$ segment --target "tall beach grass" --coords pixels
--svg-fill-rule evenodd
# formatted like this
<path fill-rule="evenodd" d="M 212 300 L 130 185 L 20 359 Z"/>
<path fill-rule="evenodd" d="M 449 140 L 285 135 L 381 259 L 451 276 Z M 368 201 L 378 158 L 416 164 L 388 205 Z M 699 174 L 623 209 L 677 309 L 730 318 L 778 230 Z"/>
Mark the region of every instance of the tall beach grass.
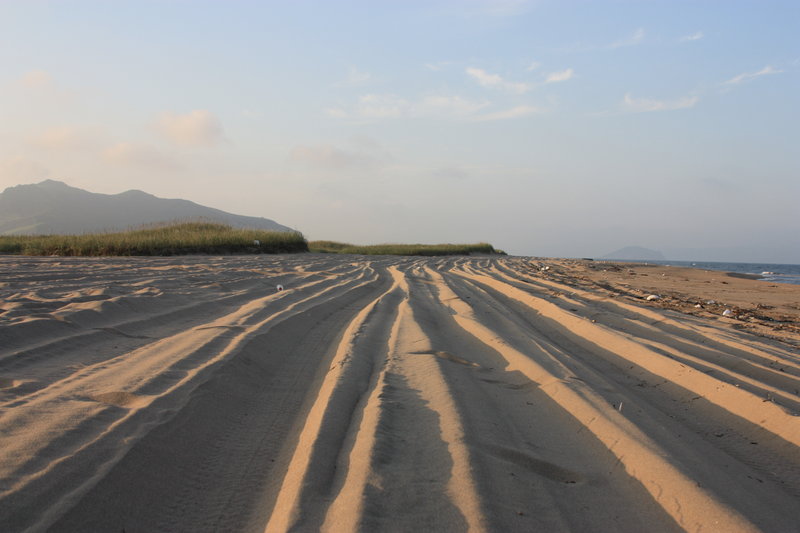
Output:
<path fill-rule="evenodd" d="M 227 225 L 208 222 L 188 222 L 153 226 L 121 232 L 74 235 L 46 235 L 0 236 L 0 253 L 45 256 L 154 256 L 196 254 L 243 254 L 308 252 L 308 243 L 301 233 L 258 230 L 252 229 L 235 229 Z"/>

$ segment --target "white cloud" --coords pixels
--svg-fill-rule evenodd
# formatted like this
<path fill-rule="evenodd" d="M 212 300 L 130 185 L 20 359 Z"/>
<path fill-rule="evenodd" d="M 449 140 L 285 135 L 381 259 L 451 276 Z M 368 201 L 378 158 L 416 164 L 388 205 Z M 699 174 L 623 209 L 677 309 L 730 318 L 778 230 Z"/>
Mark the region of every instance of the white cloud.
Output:
<path fill-rule="evenodd" d="M 509 109 L 481 115 L 474 117 L 474 120 L 479 121 L 489 121 L 515 119 L 534 114 L 538 114 L 543 112 L 541 109 L 533 106 L 523 105 Z"/>
<path fill-rule="evenodd" d="M 466 73 L 478 82 L 482 86 L 486 87 L 499 88 L 513 93 L 520 94 L 527 92 L 532 88 L 529 84 L 508 81 L 503 79 L 500 75 L 488 73 L 485 70 L 473 67 L 466 68 Z"/>
<path fill-rule="evenodd" d="M 358 167 L 368 165 L 374 162 L 374 158 L 367 154 L 341 149 L 329 144 L 324 144 L 320 145 L 304 145 L 296 146 L 291 153 L 292 160 L 319 167 L 333 169 L 340 169 Z"/>
<path fill-rule="evenodd" d="M 694 106 L 699 100 L 698 96 L 692 96 L 670 101 L 639 98 L 633 98 L 629 92 L 624 97 L 624 104 L 631 112 L 644 112 L 663 111 L 690 108 Z"/>
<path fill-rule="evenodd" d="M 25 142 L 31 146 L 48 150 L 72 150 L 85 148 L 93 144 L 93 141 L 87 133 L 79 128 L 71 126 L 57 126 L 48 128 L 38 134 L 28 138 Z"/>
<path fill-rule="evenodd" d="M 21 86 L 27 89 L 46 89 L 54 87 L 54 80 L 51 74 L 44 70 L 36 69 L 26 73 L 16 82 Z"/>
<path fill-rule="evenodd" d="M 471 115 L 491 104 L 487 101 L 474 101 L 458 96 L 440 96 L 429 96 L 423 99 L 421 103 L 415 107 L 415 114 L 424 116 L 434 114 L 439 114 L 461 116 Z"/>
<path fill-rule="evenodd" d="M 571 68 L 564 69 L 566 70 L 551 73 L 546 76 L 545 83 L 552 83 L 566 81 L 570 79 L 574 76 L 574 70 Z"/>
<path fill-rule="evenodd" d="M 599 50 L 612 50 L 625 47 L 635 46 L 641 44 L 645 41 L 646 33 L 644 28 L 638 28 L 629 36 L 611 43 L 605 44 L 589 43 L 581 41 L 575 42 L 571 44 L 555 48 L 554 50 L 560 53 L 582 53 Z"/>
<path fill-rule="evenodd" d="M 433 62 L 425 63 L 424 66 L 427 69 L 431 71 L 436 72 L 440 71 L 449 66 L 452 65 L 452 61 L 439 61 L 437 62 Z"/>
<path fill-rule="evenodd" d="M 363 85 L 371 79 L 371 74 L 359 70 L 355 67 L 350 67 L 346 79 L 336 84 L 336 86 L 341 87 L 354 87 Z"/>
<path fill-rule="evenodd" d="M 126 142 L 122 142 L 114 145 L 106 149 L 103 154 L 105 159 L 116 164 L 127 166 L 136 166 L 154 168 L 165 170 L 175 170 L 181 167 L 174 159 L 164 154 L 154 147 Z"/>
<path fill-rule="evenodd" d="M 740 74 L 724 82 L 725 85 L 735 85 L 750 81 L 762 76 L 781 73 L 785 72 L 768 65 L 756 72 Z"/>
<path fill-rule="evenodd" d="M 412 105 L 408 101 L 395 95 L 387 94 L 382 95 L 376 94 L 367 94 L 360 97 L 357 107 L 357 114 L 362 117 L 367 118 L 397 118 L 407 114 Z"/>
<path fill-rule="evenodd" d="M 472 100 L 456 95 L 431 95 L 415 101 L 407 100 L 391 94 L 368 94 L 360 98 L 354 114 L 361 118 L 401 118 L 464 117 L 472 115 L 492 104 L 485 100 L 478 101 Z"/>
<path fill-rule="evenodd" d="M 325 114 L 332 118 L 336 118 L 340 119 L 348 117 L 348 113 L 344 110 L 340 108 L 329 108 L 325 110 Z"/>
<path fill-rule="evenodd" d="M 698 31 L 693 34 L 689 35 L 683 36 L 678 40 L 681 42 L 687 42 L 699 40 L 705 37 L 702 31 Z"/>
<path fill-rule="evenodd" d="M 36 99 L 36 103 L 28 102 L 27 106 L 36 106 L 41 112 L 43 104 L 50 106 L 49 112 L 74 108 L 80 100 L 79 95 L 76 91 L 61 86 L 50 73 L 44 70 L 39 69 L 29 71 L 13 81 L 9 85 L 16 97 Z"/>
<path fill-rule="evenodd" d="M 503 81 L 501 76 L 494 74 L 490 74 L 481 69 L 471 67 L 466 69 L 467 74 L 468 74 L 478 81 L 479 84 L 483 86 L 497 86 L 502 85 Z"/>
<path fill-rule="evenodd" d="M 426 118 L 469 117 L 492 104 L 487 100 L 475 101 L 456 95 L 431 95 L 415 100 L 410 100 L 391 94 L 367 94 L 360 97 L 357 103 L 352 109 L 332 108 L 325 111 L 329 117 L 341 119 L 385 119 L 408 118 Z"/>
<path fill-rule="evenodd" d="M 189 146 L 210 146 L 221 142 L 224 138 L 222 124 L 209 110 L 194 110 L 184 115 L 169 112 L 163 113 L 158 119 L 156 125 L 158 130 L 169 139 L 178 144 Z"/>
<path fill-rule="evenodd" d="M 622 47 L 632 46 L 640 44 L 644 40 L 645 36 L 645 31 L 643 28 L 639 28 L 629 37 L 613 43 L 607 46 L 610 48 L 614 49 Z"/>
<path fill-rule="evenodd" d="M 531 0 L 463 0 L 453 3 L 459 8 L 462 15 L 469 16 L 489 16 L 502 17 L 515 16 L 526 11 L 531 4 Z"/>
<path fill-rule="evenodd" d="M 532 71 L 538 69 L 541 65 L 541 63 L 534 61 L 530 63 L 526 69 L 526 71 Z"/>

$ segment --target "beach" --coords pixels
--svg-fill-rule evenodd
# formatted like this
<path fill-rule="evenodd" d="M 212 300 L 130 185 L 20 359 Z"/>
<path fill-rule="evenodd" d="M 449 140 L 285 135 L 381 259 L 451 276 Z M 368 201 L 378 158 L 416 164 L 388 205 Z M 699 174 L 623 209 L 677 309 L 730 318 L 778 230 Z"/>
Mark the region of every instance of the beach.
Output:
<path fill-rule="evenodd" d="M 725 273 L 669 266 L 490 256 L 428 258 L 298 254 L 272 256 L 85 258 L 0 256 L 0 529 L 7 531 L 248 531 L 775 531 L 797 531 L 800 523 L 800 285 L 778 284 Z"/>

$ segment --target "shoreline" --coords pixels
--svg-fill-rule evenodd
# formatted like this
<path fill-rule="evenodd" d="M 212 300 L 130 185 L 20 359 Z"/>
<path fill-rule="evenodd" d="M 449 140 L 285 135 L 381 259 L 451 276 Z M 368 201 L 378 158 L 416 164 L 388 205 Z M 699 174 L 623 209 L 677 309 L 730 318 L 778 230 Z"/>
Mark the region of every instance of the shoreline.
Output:
<path fill-rule="evenodd" d="M 675 310 L 686 315 L 726 320 L 730 326 L 782 340 L 796 346 L 800 346 L 800 285 L 773 282 L 748 274 L 650 263 L 608 262 L 577 260 L 559 260 L 551 264 L 562 265 L 564 275 L 575 278 L 574 286 L 584 286 L 639 302 L 653 294 L 659 299 L 644 304 L 652 307 Z M 726 310 L 730 310 L 730 317 L 723 316 Z"/>
<path fill-rule="evenodd" d="M 595 259 L 591 260 L 600 263 L 611 263 L 666 266 L 677 268 L 691 268 L 705 271 L 722 272 L 727 272 L 738 275 L 757 276 L 757 279 L 786 284 L 800 284 L 800 265 L 796 264 L 766 263 L 738 262 L 669 261 L 621 260 Z M 740 271 L 730 267 L 739 267 Z"/>

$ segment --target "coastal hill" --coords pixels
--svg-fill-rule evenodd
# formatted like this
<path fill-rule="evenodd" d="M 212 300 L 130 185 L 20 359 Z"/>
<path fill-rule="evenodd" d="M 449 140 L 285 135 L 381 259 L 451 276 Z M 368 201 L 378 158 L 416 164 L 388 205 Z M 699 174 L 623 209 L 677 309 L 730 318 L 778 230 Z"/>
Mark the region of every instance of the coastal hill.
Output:
<path fill-rule="evenodd" d="M 132 190 L 113 195 L 94 193 L 70 186 L 60 181 L 47 180 L 36 184 L 20 185 L 8 188 L 0 194 L 0 234 L 10 235 L 21 234 L 79 234 L 83 233 L 119 231 L 154 223 L 201 219 L 223 223 L 236 228 L 246 228 L 279 231 L 292 231 L 292 229 L 265 218 L 236 215 L 181 199 L 165 199 L 137 190 Z"/>
<path fill-rule="evenodd" d="M 666 259 L 662 253 L 658 251 L 638 246 L 628 246 L 615 251 L 602 257 L 602 259 L 631 260 L 657 261 Z"/>

